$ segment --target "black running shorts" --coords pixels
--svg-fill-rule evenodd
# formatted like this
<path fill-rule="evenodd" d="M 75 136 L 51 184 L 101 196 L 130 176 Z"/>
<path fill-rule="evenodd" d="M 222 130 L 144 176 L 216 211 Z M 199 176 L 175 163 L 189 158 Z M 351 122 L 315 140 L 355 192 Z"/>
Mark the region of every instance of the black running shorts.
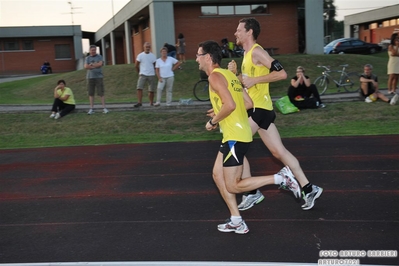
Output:
<path fill-rule="evenodd" d="M 252 108 L 248 110 L 248 116 L 251 117 L 254 122 L 261 128 L 266 130 L 269 128 L 270 124 L 274 123 L 276 116 L 274 110 L 268 110 L 260 108 L 258 108 L 252 109 Z"/>
<path fill-rule="evenodd" d="M 241 142 L 235 141 L 228 141 L 226 142 L 221 144 L 219 151 L 223 154 L 223 167 L 227 167 L 243 165 L 243 159 L 249 148 L 250 143 Z"/>

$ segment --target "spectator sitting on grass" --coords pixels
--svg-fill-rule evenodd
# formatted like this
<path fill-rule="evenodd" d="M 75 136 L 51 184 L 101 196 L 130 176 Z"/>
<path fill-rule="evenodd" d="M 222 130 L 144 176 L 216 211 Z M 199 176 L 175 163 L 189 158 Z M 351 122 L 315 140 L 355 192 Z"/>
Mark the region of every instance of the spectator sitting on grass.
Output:
<path fill-rule="evenodd" d="M 322 102 L 318 91 L 316 85 L 312 84 L 308 76 L 305 76 L 305 70 L 302 66 L 298 66 L 296 70 L 296 75 L 291 80 L 291 85 L 288 89 L 288 96 L 290 100 L 296 107 L 300 109 L 313 108 L 323 108 L 326 106 Z"/>
<path fill-rule="evenodd" d="M 384 94 L 379 91 L 378 81 L 378 77 L 372 73 L 373 68 L 371 64 L 366 64 L 364 67 L 364 72 L 360 77 L 360 94 L 365 98 L 365 102 L 369 103 L 374 102 L 378 99 L 379 99 L 392 105 L 395 105 L 399 97 L 396 93 L 390 100 Z"/>
<path fill-rule="evenodd" d="M 54 100 L 52 108 L 52 113 L 49 118 L 53 118 L 58 119 L 68 114 L 75 109 L 75 102 L 73 93 L 71 89 L 67 87 L 65 87 L 66 83 L 64 80 L 58 80 L 57 85 L 54 90 Z"/>

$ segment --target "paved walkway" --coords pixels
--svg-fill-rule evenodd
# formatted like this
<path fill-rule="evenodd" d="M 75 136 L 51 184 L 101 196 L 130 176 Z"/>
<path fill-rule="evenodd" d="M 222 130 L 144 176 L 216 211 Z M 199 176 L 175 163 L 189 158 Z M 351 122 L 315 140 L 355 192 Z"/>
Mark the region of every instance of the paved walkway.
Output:
<path fill-rule="evenodd" d="M 200 108 L 202 109 L 207 108 L 211 106 L 209 102 L 192 101 L 190 104 L 181 104 L 178 102 L 173 102 L 171 106 L 165 106 L 155 107 L 151 106 L 147 103 L 144 103 L 142 107 L 138 108 L 134 108 L 132 103 L 107 103 L 107 108 L 111 111 L 132 111 L 155 110 L 169 111 L 178 109 L 187 110 Z M 49 112 L 51 109 L 51 104 L 42 105 L 14 105 L 16 104 L 10 105 L 2 104 L 0 107 L 0 113 L 13 113 L 36 112 Z M 358 93 L 336 93 L 338 94 L 323 95 L 322 99 L 325 104 L 336 102 L 346 102 L 359 101 L 359 97 Z M 77 104 L 76 108 L 76 112 L 87 112 L 89 109 L 89 104 Z M 101 104 L 97 103 L 99 104 L 95 104 L 95 109 L 102 110 Z M 277 97 L 273 97 L 273 102 L 279 98 Z M 386 93 L 386 90 L 381 90 Z"/>
<path fill-rule="evenodd" d="M 166 110 L 171 111 L 179 109 L 186 110 L 201 108 L 202 109 L 210 107 L 210 102 L 202 102 L 193 100 L 190 104 L 181 104 L 178 102 L 173 102 L 171 106 L 166 106 L 154 107 L 149 105 L 148 103 L 144 103 L 142 107 L 138 108 L 134 108 L 132 103 L 107 103 L 107 109 L 111 111 L 128 111 L 159 110 L 164 111 Z M 13 113 L 36 112 L 49 112 L 51 109 L 51 103 L 47 104 L 27 105 L 22 105 L 14 104 L 12 105 L 0 104 L 0 113 Z M 332 94 L 324 95 L 322 97 L 323 102 L 327 104 L 335 102 L 348 102 L 359 101 L 359 95 L 356 91 L 356 93 L 336 93 Z M 89 104 L 77 104 L 76 108 L 76 112 L 87 112 L 89 109 Z M 16 80 L 17 79 L 30 78 L 33 76 L 19 77 L 14 77 L 0 78 L 0 83 L 5 82 Z M 95 104 L 95 109 L 101 110 L 102 108 L 100 103 Z M 387 94 L 387 89 L 381 89 L 380 91 Z M 273 101 L 275 101 L 280 97 L 272 97 Z"/>

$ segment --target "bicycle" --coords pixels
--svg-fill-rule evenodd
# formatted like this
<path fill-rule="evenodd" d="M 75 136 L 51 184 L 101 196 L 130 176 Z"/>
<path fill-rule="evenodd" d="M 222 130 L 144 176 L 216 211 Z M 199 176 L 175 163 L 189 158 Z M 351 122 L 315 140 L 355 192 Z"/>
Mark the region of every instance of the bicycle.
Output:
<path fill-rule="evenodd" d="M 324 69 L 321 76 L 315 79 L 314 83 L 320 91 L 320 95 L 323 95 L 329 87 L 330 79 L 333 81 L 338 89 L 339 93 L 342 86 L 346 92 L 355 92 L 359 90 L 360 83 L 359 80 L 359 74 L 355 72 L 348 73 L 344 70 L 350 65 L 345 64 L 339 66 L 342 67 L 342 70 L 332 70 L 327 66 L 317 66 Z M 339 80 L 337 80 L 329 74 L 333 72 L 341 73 Z"/>
<path fill-rule="evenodd" d="M 201 71 L 200 74 L 200 80 L 197 82 L 195 84 L 193 88 L 193 93 L 196 99 L 200 101 L 208 101 L 210 100 L 209 95 L 209 83 L 207 78 L 208 78 L 205 72 Z"/>

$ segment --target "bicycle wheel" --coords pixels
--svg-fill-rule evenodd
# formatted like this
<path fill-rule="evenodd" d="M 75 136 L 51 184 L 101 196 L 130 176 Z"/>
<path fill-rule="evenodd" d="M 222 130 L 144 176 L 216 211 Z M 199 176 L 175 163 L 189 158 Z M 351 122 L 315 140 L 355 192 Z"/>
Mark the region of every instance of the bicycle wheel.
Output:
<path fill-rule="evenodd" d="M 200 80 L 194 85 L 193 92 L 196 99 L 200 101 L 209 101 L 209 85 L 208 80 Z"/>
<path fill-rule="evenodd" d="M 329 80 L 326 76 L 322 75 L 315 79 L 314 83 L 319 90 L 320 90 L 319 94 L 322 95 L 326 92 L 327 89 L 329 84 Z"/>
<path fill-rule="evenodd" d="M 344 89 L 348 92 L 355 92 L 359 90 L 360 86 L 360 76 L 359 74 L 355 72 L 350 72 L 352 73 L 349 73 L 344 77 L 342 81 Z"/>

